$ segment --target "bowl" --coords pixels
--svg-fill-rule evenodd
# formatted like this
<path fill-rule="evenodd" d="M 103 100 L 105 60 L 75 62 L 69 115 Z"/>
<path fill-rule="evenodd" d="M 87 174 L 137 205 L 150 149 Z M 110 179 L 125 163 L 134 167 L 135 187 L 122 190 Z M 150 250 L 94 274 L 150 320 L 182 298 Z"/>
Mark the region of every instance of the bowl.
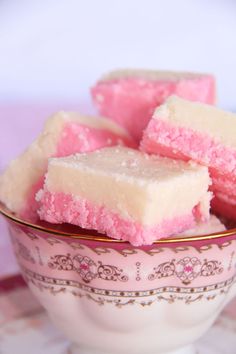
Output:
<path fill-rule="evenodd" d="M 2 206 L 1 212 L 8 225 L 13 247 L 24 278 L 33 293 L 45 309 L 53 322 L 72 343 L 68 353 L 83 354 L 195 354 L 193 343 L 208 330 L 224 307 L 236 293 L 236 228 L 215 234 L 192 237 L 180 237 L 159 240 L 150 246 L 136 248 L 125 242 L 108 238 L 106 236 L 67 225 L 57 226 L 46 224 L 34 224 L 20 219 Z"/>

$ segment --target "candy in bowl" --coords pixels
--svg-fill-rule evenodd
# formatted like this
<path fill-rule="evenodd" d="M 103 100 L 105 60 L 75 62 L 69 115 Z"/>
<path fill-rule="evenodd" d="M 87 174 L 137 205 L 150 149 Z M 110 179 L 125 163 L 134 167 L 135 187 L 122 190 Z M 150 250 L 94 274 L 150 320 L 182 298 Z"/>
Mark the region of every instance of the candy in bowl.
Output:
<path fill-rule="evenodd" d="M 111 239 L 103 235 L 68 226 L 61 228 L 29 223 L 17 218 L 3 207 L 1 211 L 7 222 L 15 253 L 23 275 L 31 290 L 46 310 L 52 321 L 72 343 L 68 353 L 81 354 L 193 354 L 195 341 L 207 331 L 223 308 L 236 293 L 235 279 L 236 249 L 236 228 L 221 233 L 188 238 L 184 237 L 159 240 L 151 246 L 136 248 L 125 242 Z"/>

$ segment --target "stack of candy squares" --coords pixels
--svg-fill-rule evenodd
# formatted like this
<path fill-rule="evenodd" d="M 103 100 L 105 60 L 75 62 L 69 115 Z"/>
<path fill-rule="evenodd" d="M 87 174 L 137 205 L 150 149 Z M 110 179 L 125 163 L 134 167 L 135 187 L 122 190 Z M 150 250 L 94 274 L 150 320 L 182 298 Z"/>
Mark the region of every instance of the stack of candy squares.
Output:
<path fill-rule="evenodd" d="M 112 238 L 127 241 L 136 246 L 149 245 L 160 238 L 183 236 L 187 237 L 224 231 L 226 226 L 211 212 L 226 218 L 236 220 L 236 115 L 219 109 L 215 107 L 215 82 L 213 76 L 201 74 L 125 70 L 114 72 L 99 80 L 90 91 L 100 114 L 108 118 L 83 116 L 75 113 L 60 112 L 48 120 L 42 133 L 25 152 L 11 163 L 0 177 L 0 201 L 21 218 L 37 222 L 37 218 L 56 224 L 61 223 L 70 223 L 86 229 L 95 230 Z"/>

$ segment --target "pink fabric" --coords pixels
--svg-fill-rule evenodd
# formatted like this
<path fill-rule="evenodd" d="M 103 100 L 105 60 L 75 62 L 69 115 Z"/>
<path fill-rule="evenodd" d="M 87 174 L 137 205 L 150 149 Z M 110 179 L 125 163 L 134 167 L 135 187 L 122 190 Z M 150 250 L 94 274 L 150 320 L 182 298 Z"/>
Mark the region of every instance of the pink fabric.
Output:
<path fill-rule="evenodd" d="M 94 102 L 100 114 L 110 118 L 118 123 L 128 130 L 137 142 L 141 139 L 142 133 L 149 121 L 155 108 L 164 102 L 166 98 L 173 94 L 192 101 L 197 101 L 211 104 L 215 104 L 215 82 L 213 76 L 204 76 L 194 79 L 185 79 L 177 81 L 154 81 L 134 78 L 103 81 L 98 82 L 91 90 L 91 94 Z"/>
<path fill-rule="evenodd" d="M 150 153 L 155 153 L 175 159 L 188 160 L 193 160 L 208 167 L 212 178 L 213 183 L 210 189 L 214 192 L 220 192 L 230 196 L 236 196 L 236 150 L 233 149 L 222 144 L 205 134 L 197 132 L 187 128 L 174 126 L 170 123 L 159 119 L 152 119 L 144 133 L 140 146 L 140 150 Z M 222 206 L 221 210 L 221 214 L 227 217 L 228 215 L 226 210 Z M 219 209 L 219 200 L 217 203 L 217 212 Z M 228 204 L 232 204 L 229 198 L 228 200 Z M 212 205 L 214 210 L 215 201 Z"/>
<path fill-rule="evenodd" d="M 53 223 L 70 223 L 86 229 L 92 229 L 102 233 L 106 233 L 110 238 L 121 239 L 128 241 L 134 246 L 149 245 L 156 239 L 173 235 L 195 226 L 195 220 L 202 216 L 199 214 L 199 209 L 197 206 L 189 215 L 185 215 L 163 220 L 160 224 L 149 226 L 142 225 L 137 222 L 130 220 L 126 220 L 117 214 L 109 210 L 102 206 L 97 206 L 84 199 L 74 198 L 70 195 L 62 193 L 51 193 L 47 191 L 44 191 L 40 201 L 39 215 L 41 219 Z"/>

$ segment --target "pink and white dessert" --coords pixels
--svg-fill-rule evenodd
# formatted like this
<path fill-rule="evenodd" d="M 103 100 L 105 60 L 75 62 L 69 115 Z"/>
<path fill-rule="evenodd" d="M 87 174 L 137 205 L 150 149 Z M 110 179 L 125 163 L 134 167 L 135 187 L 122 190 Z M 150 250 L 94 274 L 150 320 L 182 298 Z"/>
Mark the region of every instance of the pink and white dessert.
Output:
<path fill-rule="evenodd" d="M 176 235 L 173 237 L 191 237 L 205 235 L 209 235 L 215 233 L 219 233 L 225 231 L 226 229 L 225 225 L 214 215 L 210 215 L 210 219 L 208 221 L 204 222 L 202 221 L 198 222 L 194 228 L 190 229 L 187 230 L 177 236 Z"/>
<path fill-rule="evenodd" d="M 114 123 L 104 118 L 97 118 L 88 116 L 84 116 L 77 113 L 59 112 L 48 119 L 42 132 L 39 136 L 24 153 L 10 163 L 7 169 L 0 177 L 0 201 L 6 205 L 11 210 L 25 219 L 33 220 L 37 216 L 36 212 L 37 204 L 35 200 L 35 193 L 42 187 L 44 175 L 47 168 L 48 158 L 54 156 L 66 156 L 78 152 L 83 152 L 92 151 L 107 146 L 122 144 L 130 146 L 135 146 L 129 135 L 124 130 Z"/>
<path fill-rule="evenodd" d="M 149 153 L 153 153 L 168 157 L 187 161 L 192 160 L 209 167 L 210 174 L 212 178 L 212 186 L 211 188 L 214 193 L 214 198 L 212 202 L 213 211 L 230 218 L 236 219 L 236 114 L 224 111 L 209 105 L 191 102 L 174 96 L 167 99 L 165 103 L 156 109 L 152 118 L 147 128 L 144 132 L 143 138 L 141 142 L 141 150 Z"/>
<path fill-rule="evenodd" d="M 145 154 L 138 151 L 123 147 L 105 148 L 91 153 L 79 154 L 63 158 L 54 158 L 50 159 L 44 187 L 37 195 L 40 205 L 39 214 L 40 218 L 52 223 L 71 223 L 87 229 L 93 229 L 106 234 L 112 238 L 125 240 L 136 246 L 151 244 L 154 240 L 176 234 L 194 226 L 197 221 L 202 220 L 206 221 L 209 217 L 209 207 L 211 194 L 208 190 L 210 180 L 207 168 L 196 164 L 182 162 Z"/>
<path fill-rule="evenodd" d="M 91 90 L 92 97 L 101 115 L 108 117 L 115 121 L 127 129 L 137 142 L 141 139 L 142 133 L 146 127 L 153 113 L 154 109 L 165 101 L 167 97 L 174 94 L 189 100 L 202 102 L 210 104 L 214 104 L 216 100 L 216 95 L 215 80 L 212 75 L 186 72 L 178 72 L 143 70 L 131 70 L 127 69 L 114 71 L 106 75 L 99 80 Z"/>

